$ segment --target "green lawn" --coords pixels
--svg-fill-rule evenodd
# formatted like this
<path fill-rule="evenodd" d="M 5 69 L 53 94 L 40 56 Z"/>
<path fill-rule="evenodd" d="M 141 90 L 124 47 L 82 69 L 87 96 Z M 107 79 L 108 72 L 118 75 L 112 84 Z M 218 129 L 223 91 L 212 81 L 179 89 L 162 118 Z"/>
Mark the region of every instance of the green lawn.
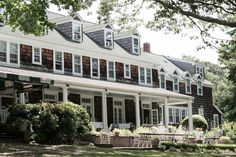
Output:
<path fill-rule="evenodd" d="M 101 157 L 105 156 L 106 157 L 111 156 L 111 157 L 115 156 L 126 157 L 142 157 L 146 156 L 151 157 L 201 157 L 231 157 L 235 156 L 236 157 L 236 154 L 213 154 L 193 153 L 171 152 L 160 152 L 152 150 L 120 150 L 109 148 L 90 148 L 86 146 L 61 145 L 49 145 L 51 146 L 41 145 L 36 146 L 17 144 L 0 144 L 0 156 L 66 156 L 93 157 Z"/>

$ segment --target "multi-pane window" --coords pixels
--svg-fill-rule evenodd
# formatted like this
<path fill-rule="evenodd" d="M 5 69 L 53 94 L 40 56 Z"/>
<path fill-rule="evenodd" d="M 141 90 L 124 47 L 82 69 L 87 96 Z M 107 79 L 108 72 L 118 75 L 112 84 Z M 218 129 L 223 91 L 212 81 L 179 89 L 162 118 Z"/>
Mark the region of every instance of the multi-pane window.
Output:
<path fill-rule="evenodd" d="M 219 126 L 219 115 L 217 114 L 213 114 L 213 127 L 216 128 Z"/>
<path fill-rule="evenodd" d="M 187 108 L 181 107 L 173 107 L 169 108 L 169 122 L 172 123 L 177 124 L 181 122 L 186 116 L 187 118 Z"/>
<path fill-rule="evenodd" d="M 176 108 L 178 109 L 175 109 L 175 122 L 178 123 L 180 122 L 180 109 Z"/>
<path fill-rule="evenodd" d="M 131 78 L 131 73 L 130 64 L 125 64 L 124 69 L 125 67 L 124 72 L 125 73 L 124 76 L 126 78 Z"/>
<path fill-rule="evenodd" d="M 187 78 L 186 81 L 185 85 L 186 89 L 186 93 L 189 94 L 191 94 L 191 82 L 189 78 Z"/>
<path fill-rule="evenodd" d="M 105 47 L 110 48 L 114 47 L 113 46 L 113 38 L 112 31 L 107 31 L 109 30 L 105 31 Z"/>
<path fill-rule="evenodd" d="M 197 94 L 199 95 L 203 95 L 203 91 L 202 80 L 198 80 L 197 83 Z"/>
<path fill-rule="evenodd" d="M 92 58 L 91 61 L 91 67 L 92 65 L 91 70 L 91 76 L 94 78 L 99 78 L 99 60 L 96 58 Z"/>
<path fill-rule="evenodd" d="M 42 58 L 41 53 L 41 49 L 36 47 L 34 47 L 33 50 L 33 57 L 32 55 L 33 59 L 33 64 L 41 64 L 42 63 L 42 59 L 41 56 Z"/>
<path fill-rule="evenodd" d="M 140 83 L 145 83 L 145 68 L 144 67 L 140 67 L 139 75 L 140 79 Z"/>
<path fill-rule="evenodd" d="M 179 79 L 176 75 L 174 78 L 174 84 L 173 82 L 174 90 L 175 92 L 179 92 Z"/>
<path fill-rule="evenodd" d="M 114 80 L 115 78 L 115 63 L 111 61 L 108 61 L 108 79 Z"/>
<path fill-rule="evenodd" d="M 165 75 L 166 74 L 162 73 L 160 75 L 160 88 L 161 88 L 165 89 L 166 87 L 166 81 L 165 83 L 166 79 L 165 81 Z"/>
<path fill-rule="evenodd" d="M 198 109 L 198 114 L 202 116 L 204 116 L 204 111 L 203 107 L 199 108 Z"/>
<path fill-rule="evenodd" d="M 82 71 L 81 58 L 82 57 L 78 55 L 74 55 L 74 73 L 77 74 L 81 75 Z"/>
<path fill-rule="evenodd" d="M 187 115 L 187 109 L 182 109 L 181 111 L 182 121 Z"/>
<path fill-rule="evenodd" d="M 78 41 L 82 40 L 81 39 L 81 25 L 79 24 L 73 24 L 73 40 Z"/>
<path fill-rule="evenodd" d="M 200 74 L 201 77 L 203 77 L 203 67 L 200 66 L 196 66 L 196 74 Z"/>
<path fill-rule="evenodd" d="M 3 41 L 0 41 L 0 61 L 3 62 L 7 62 L 7 42 Z"/>
<path fill-rule="evenodd" d="M 19 51 L 18 44 L 14 43 L 10 43 L 10 63 L 17 64 L 18 64 L 19 60 L 18 62 L 19 55 L 18 53 Z"/>
<path fill-rule="evenodd" d="M 55 54 L 55 70 L 58 71 L 63 71 L 63 53 L 58 51 L 56 51 Z"/>
<path fill-rule="evenodd" d="M 169 122 L 172 123 L 174 122 L 174 117 L 173 108 L 169 108 Z"/>
<path fill-rule="evenodd" d="M 152 78 L 151 69 L 146 68 L 146 82 L 147 84 L 151 84 L 152 82 Z"/>
<path fill-rule="evenodd" d="M 139 46 L 140 48 L 139 43 L 139 39 L 137 38 L 133 38 L 133 53 L 137 54 L 141 53 L 140 52 Z"/>

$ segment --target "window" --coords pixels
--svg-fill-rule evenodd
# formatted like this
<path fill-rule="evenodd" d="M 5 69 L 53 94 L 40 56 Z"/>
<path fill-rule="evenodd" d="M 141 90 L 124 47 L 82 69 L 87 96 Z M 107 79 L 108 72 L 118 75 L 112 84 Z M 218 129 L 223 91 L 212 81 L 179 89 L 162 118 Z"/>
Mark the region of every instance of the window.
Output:
<path fill-rule="evenodd" d="M 169 122 L 172 123 L 174 122 L 174 118 L 173 115 L 174 117 L 173 109 L 174 108 L 169 108 Z"/>
<path fill-rule="evenodd" d="M 203 67 L 199 66 L 196 66 L 196 74 L 200 74 L 200 75 L 203 79 Z"/>
<path fill-rule="evenodd" d="M 162 73 L 160 75 L 160 88 L 166 89 L 164 88 L 166 88 L 166 84 L 165 75 L 166 74 Z"/>
<path fill-rule="evenodd" d="M 3 41 L 0 41 L 0 62 L 7 62 L 7 42 Z"/>
<path fill-rule="evenodd" d="M 81 41 L 82 32 L 81 29 L 81 24 L 77 24 L 73 23 L 73 40 L 77 41 Z"/>
<path fill-rule="evenodd" d="M 130 64 L 125 64 L 124 69 L 125 67 L 124 72 L 125 73 L 124 76 L 126 78 L 131 78 L 131 73 Z"/>
<path fill-rule="evenodd" d="M 111 80 L 115 80 L 115 63 L 111 61 L 108 61 L 108 66 L 107 67 L 108 73 L 107 71 L 108 77 L 108 79 Z"/>
<path fill-rule="evenodd" d="M 140 53 L 140 49 L 139 46 L 140 48 L 139 43 L 139 39 L 137 38 L 133 38 L 133 53 L 135 54 L 139 54 Z"/>
<path fill-rule="evenodd" d="M 94 78 L 99 78 L 100 77 L 99 72 L 99 60 L 96 58 L 92 58 L 91 61 L 91 77 Z"/>
<path fill-rule="evenodd" d="M 33 60 L 33 64 L 40 64 L 41 65 L 42 64 L 42 60 L 41 49 L 39 48 L 35 48 L 37 47 L 33 48 L 33 56 L 32 54 L 33 59 L 31 60 Z"/>
<path fill-rule="evenodd" d="M 74 74 L 82 75 L 82 66 L 81 62 L 82 64 L 81 60 L 81 56 L 77 55 L 74 55 L 73 62 L 74 60 L 74 69 L 73 67 L 74 71 Z"/>
<path fill-rule="evenodd" d="M 139 74 L 140 79 L 139 77 L 140 80 L 140 83 L 145 83 L 145 68 L 141 67 L 138 69 L 140 69 Z"/>
<path fill-rule="evenodd" d="M 181 111 L 181 115 L 182 121 L 186 116 L 187 118 L 187 109 L 182 109 Z"/>
<path fill-rule="evenodd" d="M 203 95 L 203 89 L 202 82 L 203 81 L 199 80 L 197 82 L 197 94 L 199 95 Z"/>
<path fill-rule="evenodd" d="M 4 24 L 4 9 L 2 8 L 0 8 L 0 26 Z"/>
<path fill-rule="evenodd" d="M 173 88 L 175 92 L 179 92 L 179 80 L 177 76 L 175 76 L 174 79 L 173 85 L 174 87 Z"/>
<path fill-rule="evenodd" d="M 55 70 L 58 71 L 63 71 L 64 69 L 64 64 L 63 60 L 64 56 L 63 58 L 63 52 L 56 51 L 55 54 Z"/>
<path fill-rule="evenodd" d="M 87 97 L 82 95 L 81 98 L 81 104 L 85 110 L 86 110 L 90 117 L 93 122 L 94 120 L 94 106 L 92 97 Z"/>
<path fill-rule="evenodd" d="M 110 48 L 114 47 L 113 46 L 113 35 L 112 31 L 108 30 L 106 30 L 104 31 L 105 35 L 105 47 Z"/>
<path fill-rule="evenodd" d="M 146 82 L 147 84 L 151 84 L 152 82 L 152 76 L 151 69 L 146 68 Z"/>
<path fill-rule="evenodd" d="M 175 121 L 176 123 L 180 123 L 180 109 L 176 108 L 175 111 Z"/>
<path fill-rule="evenodd" d="M 213 114 L 213 127 L 215 128 L 219 127 L 219 115 L 217 114 Z"/>
<path fill-rule="evenodd" d="M 19 51 L 18 44 L 14 43 L 10 43 L 10 63 L 14 64 L 18 64 L 19 62 Z"/>
<path fill-rule="evenodd" d="M 142 67 L 140 67 L 139 70 L 139 80 L 140 84 L 150 84 L 148 85 L 152 84 L 152 73 L 151 69 Z"/>
<path fill-rule="evenodd" d="M 186 80 L 185 86 L 186 94 L 191 94 L 191 81 L 188 77 Z"/>
<path fill-rule="evenodd" d="M 198 109 L 198 114 L 202 116 L 204 116 L 204 111 L 203 107 L 199 108 Z"/>

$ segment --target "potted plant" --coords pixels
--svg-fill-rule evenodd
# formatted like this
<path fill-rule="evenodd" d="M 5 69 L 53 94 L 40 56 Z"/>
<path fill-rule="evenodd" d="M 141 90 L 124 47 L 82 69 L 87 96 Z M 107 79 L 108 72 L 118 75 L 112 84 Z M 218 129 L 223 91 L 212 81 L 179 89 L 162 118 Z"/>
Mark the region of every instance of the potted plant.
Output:
<path fill-rule="evenodd" d="M 120 130 L 116 128 L 113 130 L 114 135 L 117 137 L 119 137 L 120 133 Z"/>

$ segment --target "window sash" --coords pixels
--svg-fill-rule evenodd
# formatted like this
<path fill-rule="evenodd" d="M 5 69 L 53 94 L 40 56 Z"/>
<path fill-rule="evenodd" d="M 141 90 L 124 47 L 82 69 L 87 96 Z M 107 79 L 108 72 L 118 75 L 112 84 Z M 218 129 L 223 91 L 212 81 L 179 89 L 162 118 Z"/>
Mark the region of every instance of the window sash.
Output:
<path fill-rule="evenodd" d="M 73 40 L 79 41 L 81 38 L 81 25 L 79 24 L 74 24 L 73 27 Z"/>
<path fill-rule="evenodd" d="M 81 74 L 82 69 L 81 62 L 81 56 L 77 55 L 74 55 L 74 73 Z"/>
<path fill-rule="evenodd" d="M 10 63 L 17 64 L 18 64 L 18 60 L 19 56 L 18 52 L 19 52 L 18 44 L 14 43 L 10 43 Z"/>
<path fill-rule="evenodd" d="M 160 74 L 160 88 L 166 89 L 165 88 L 165 74 Z"/>
<path fill-rule="evenodd" d="M 140 68 L 140 81 L 141 83 L 145 83 L 145 68 L 141 67 Z"/>
<path fill-rule="evenodd" d="M 3 62 L 7 62 L 7 42 L 3 41 L 0 41 L 0 61 Z"/>
<path fill-rule="evenodd" d="M 56 51 L 55 54 L 55 69 L 61 71 L 63 70 L 63 53 L 61 52 Z"/>
<path fill-rule="evenodd" d="M 178 93 L 179 89 L 179 79 L 176 77 L 174 77 L 174 91 L 177 91 Z"/>
<path fill-rule="evenodd" d="M 133 52 L 137 54 L 139 53 L 139 39 L 135 38 L 133 38 Z"/>
<path fill-rule="evenodd" d="M 186 93 L 190 94 L 191 92 L 191 83 L 190 79 L 186 79 Z"/>
<path fill-rule="evenodd" d="M 124 68 L 125 66 L 125 71 L 124 69 L 125 73 L 125 78 L 130 78 L 131 76 L 130 65 L 129 64 L 125 64 Z"/>
<path fill-rule="evenodd" d="M 147 84 L 151 84 L 152 80 L 152 78 L 151 69 L 146 68 L 146 76 Z"/>
<path fill-rule="evenodd" d="M 108 78 L 113 79 L 115 78 L 115 66 L 114 62 L 109 61 L 108 64 Z"/>
<path fill-rule="evenodd" d="M 202 95 L 203 94 L 203 90 L 202 81 L 198 81 L 197 86 L 197 91 L 198 95 Z"/>
<path fill-rule="evenodd" d="M 92 58 L 92 77 L 99 77 L 99 68 L 98 65 L 99 67 L 99 62 L 97 58 Z"/>
<path fill-rule="evenodd" d="M 33 49 L 33 64 L 41 64 L 41 49 L 36 47 L 34 48 Z"/>
<path fill-rule="evenodd" d="M 105 47 L 111 48 L 113 45 L 113 36 L 111 31 L 105 31 Z"/>

